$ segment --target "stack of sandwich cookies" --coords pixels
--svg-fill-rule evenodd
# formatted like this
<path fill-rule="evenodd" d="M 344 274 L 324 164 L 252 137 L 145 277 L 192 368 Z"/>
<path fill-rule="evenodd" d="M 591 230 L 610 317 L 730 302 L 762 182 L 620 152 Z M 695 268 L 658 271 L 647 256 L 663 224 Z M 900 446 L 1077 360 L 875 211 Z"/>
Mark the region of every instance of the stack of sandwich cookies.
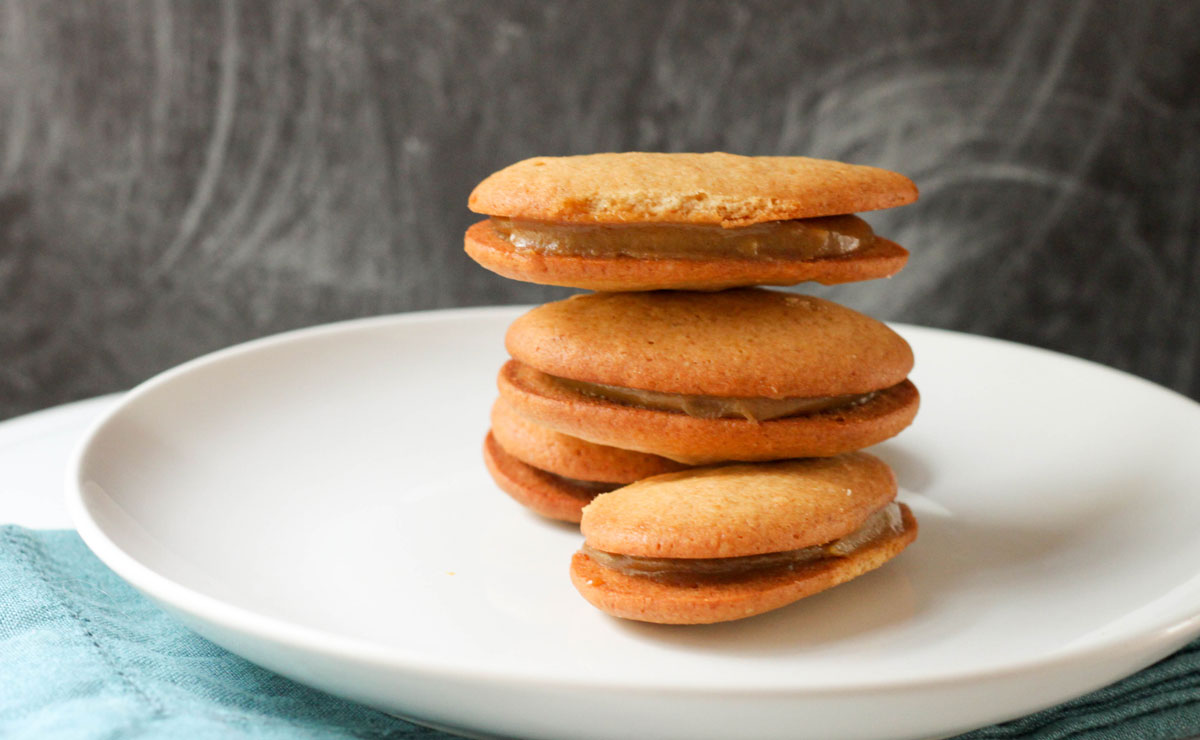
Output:
<path fill-rule="evenodd" d="M 485 178 L 469 197 L 469 208 L 491 217 L 470 227 L 465 238 L 466 251 L 485 268 L 516 280 L 604 291 L 631 291 L 667 289 L 712 290 L 751 285 L 791 285 L 805 281 L 835 284 L 890 276 L 903 268 L 909 254 L 901 246 L 875 235 L 867 223 L 851 214 L 912 203 L 918 194 L 910 179 L 881 169 L 801 157 L 748 157 L 719 153 L 697 154 L 617 153 L 572 157 L 528 159 Z"/>
<path fill-rule="evenodd" d="M 505 341 L 512 359 L 502 369 L 483 457 L 498 486 L 528 508 L 550 518 L 581 522 L 588 542 L 571 564 L 572 581 L 589 602 L 615 616 L 653 622 L 698 623 L 740 618 L 772 609 L 869 571 L 901 551 L 917 534 L 911 512 L 894 502 L 895 480 L 884 463 L 854 451 L 892 437 L 912 422 L 920 399 L 908 376 L 914 360 L 906 342 L 879 321 L 821 299 L 755 287 L 813 281 L 829 284 L 891 276 L 905 265 L 907 251 L 874 233 L 855 213 L 915 201 L 916 187 L 901 175 L 874 168 L 796 157 L 630 153 L 525 160 L 488 177 L 470 196 L 471 209 L 491 217 L 466 232 L 466 252 L 486 268 L 518 280 L 612 292 L 580 296 L 535 308 L 511 325 Z"/>

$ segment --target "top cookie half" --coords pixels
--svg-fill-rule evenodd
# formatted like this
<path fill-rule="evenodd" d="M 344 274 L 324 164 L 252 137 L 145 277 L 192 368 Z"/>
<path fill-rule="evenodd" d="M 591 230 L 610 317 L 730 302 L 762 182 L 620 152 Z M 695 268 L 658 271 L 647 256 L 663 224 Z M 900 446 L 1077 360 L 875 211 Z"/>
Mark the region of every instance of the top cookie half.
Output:
<path fill-rule="evenodd" d="M 633 152 L 528 159 L 487 177 L 470 196 L 470 209 L 493 217 L 471 227 L 466 236 L 467 253 L 490 270 L 523 281 L 599 290 L 714 289 L 753 285 L 789 285 L 809 280 L 830 284 L 889 276 L 903 267 L 908 255 L 902 247 L 875 235 L 868 224 L 850 214 L 911 203 L 918 193 L 910 179 L 883 169 L 801 157 L 748 157 L 721 153 L 673 154 Z"/>

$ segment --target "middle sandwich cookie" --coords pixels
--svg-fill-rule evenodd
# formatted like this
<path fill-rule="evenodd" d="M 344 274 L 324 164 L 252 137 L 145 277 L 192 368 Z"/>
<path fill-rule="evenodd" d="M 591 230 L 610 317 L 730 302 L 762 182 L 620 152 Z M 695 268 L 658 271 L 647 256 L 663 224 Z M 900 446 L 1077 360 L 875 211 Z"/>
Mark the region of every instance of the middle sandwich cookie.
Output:
<path fill-rule="evenodd" d="M 498 383 L 501 395 L 518 413 L 548 428 L 592 442 L 659 455 L 689 464 L 831 456 L 865 447 L 892 437 L 911 423 L 920 401 L 915 386 L 906 379 L 914 360 L 908 344 L 885 324 L 834 303 L 814 297 L 764 289 L 745 289 L 713 293 L 665 292 L 584 295 L 541 306 L 520 317 L 507 331 L 506 346 L 514 359 L 502 368 Z"/>

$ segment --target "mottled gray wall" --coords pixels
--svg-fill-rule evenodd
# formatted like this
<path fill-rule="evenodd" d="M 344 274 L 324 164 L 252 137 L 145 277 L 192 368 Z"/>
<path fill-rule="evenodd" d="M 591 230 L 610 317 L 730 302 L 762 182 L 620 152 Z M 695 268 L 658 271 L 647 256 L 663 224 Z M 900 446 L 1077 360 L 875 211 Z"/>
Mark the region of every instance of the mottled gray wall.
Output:
<path fill-rule="evenodd" d="M 1200 4 L 1124 2 L 423 2 L 225 2 L 9 0 L 0 17 L 0 417 L 127 386 L 194 355 L 252 337 L 341 318 L 420 308 L 545 300 L 565 292 L 503 280 L 474 266 L 460 252 L 467 193 L 488 172 L 525 156 L 612 150 L 707 150 L 823 156 L 890 167 L 912 175 L 923 191 L 919 205 L 870 217 L 879 230 L 912 248 L 914 257 L 901 277 L 822 292 L 879 316 L 1008 337 L 1100 360 L 1200 396 Z"/>

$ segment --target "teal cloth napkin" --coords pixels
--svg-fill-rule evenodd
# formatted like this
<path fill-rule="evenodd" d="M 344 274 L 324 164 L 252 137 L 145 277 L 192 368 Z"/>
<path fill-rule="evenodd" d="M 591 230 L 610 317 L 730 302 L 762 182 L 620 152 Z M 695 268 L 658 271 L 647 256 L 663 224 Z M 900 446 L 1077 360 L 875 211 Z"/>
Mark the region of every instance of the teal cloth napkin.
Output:
<path fill-rule="evenodd" d="M 451 737 L 299 685 L 235 656 L 192 633 L 120 580 L 91 554 L 73 531 L 35 531 L 8 525 L 0 528 L 0 738 L 65 738 L 412 738 L 427 740 Z M 1174 740 L 1200 734 L 1200 644 L 1199 640 L 1169 658 L 1125 680 L 1048 711 L 960 736 L 962 740 L 1009 739 Z"/>

